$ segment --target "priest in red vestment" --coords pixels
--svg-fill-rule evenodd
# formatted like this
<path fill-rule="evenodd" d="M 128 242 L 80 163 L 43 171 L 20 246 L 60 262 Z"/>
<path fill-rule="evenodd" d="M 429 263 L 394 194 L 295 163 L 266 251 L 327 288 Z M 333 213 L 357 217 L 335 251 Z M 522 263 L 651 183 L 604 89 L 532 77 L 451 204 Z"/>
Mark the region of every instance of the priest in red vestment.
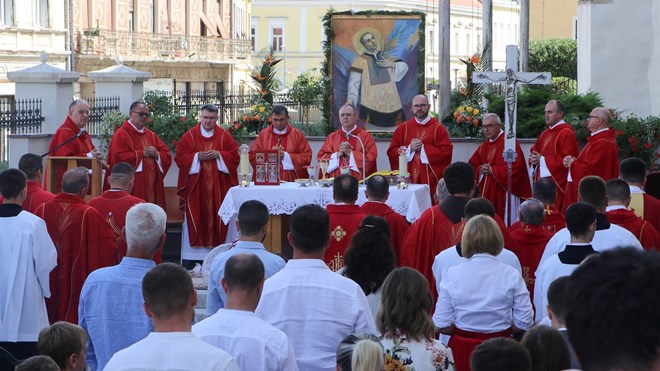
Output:
<path fill-rule="evenodd" d="M 577 158 L 570 156 L 566 156 L 563 162 L 565 167 L 569 169 L 567 192 L 565 201 L 562 205 L 562 210 L 565 211 L 569 205 L 578 201 L 578 188 L 580 180 L 586 176 L 591 175 L 599 176 L 605 181 L 619 177 L 619 168 L 618 149 L 614 135 L 614 131 L 610 126 L 610 122 L 611 118 L 608 109 L 601 107 L 597 107 L 592 110 L 587 121 L 587 127 L 591 133 L 587 140 L 587 144 L 582 150 Z"/>
<path fill-rule="evenodd" d="M 630 189 L 627 183 L 620 179 L 612 179 L 607 182 L 607 199 L 608 205 L 606 209 L 606 216 L 608 221 L 624 228 L 631 232 L 640 242 L 644 249 L 660 250 L 660 236 L 655 228 L 649 223 L 636 215 L 633 210 L 628 209 L 631 199 Z"/>
<path fill-rule="evenodd" d="M 389 182 L 383 175 L 374 175 L 365 181 L 366 187 L 365 194 L 368 201 L 363 204 L 360 208 L 365 215 L 373 215 L 382 217 L 388 222 L 390 229 L 390 237 L 391 243 L 396 259 L 398 259 L 405 234 L 410 226 L 405 217 L 393 210 L 386 202 L 389 195 Z"/>
<path fill-rule="evenodd" d="M 324 254 L 324 261 L 332 271 L 336 271 L 340 269 L 344 266 L 344 253 L 347 248 L 354 233 L 357 231 L 362 220 L 365 216 L 362 212 L 359 206 L 355 204 L 358 197 L 358 182 L 356 178 L 349 174 L 344 174 L 335 178 L 333 186 L 333 198 L 335 203 L 326 206 L 330 221 L 330 240 L 329 245 Z"/>
<path fill-rule="evenodd" d="M 620 171 L 620 178 L 626 182 L 629 186 L 631 194 L 631 202 L 630 207 L 635 213 L 635 214 L 651 224 L 656 230 L 660 232 L 660 200 L 644 192 L 647 178 L 646 163 L 642 160 L 635 157 L 631 157 L 621 161 L 619 169 Z"/>
<path fill-rule="evenodd" d="M 430 106 L 427 98 L 423 95 L 417 95 L 412 102 L 412 109 L 415 117 L 399 125 L 394 132 L 387 154 L 392 170 L 399 170 L 399 147 L 406 147 L 406 154 L 408 162 L 408 170 L 412 183 L 429 185 L 432 200 L 435 193 L 437 184 L 447 166 L 451 163 L 453 146 L 450 140 L 446 128 L 434 118 L 428 116 Z"/>
<path fill-rule="evenodd" d="M 540 202 L 544 205 L 545 215 L 543 223 L 543 227 L 552 234 L 566 227 L 566 224 L 564 216 L 555 206 L 555 199 L 558 193 L 557 191 L 555 182 L 549 178 L 541 178 L 535 182 L 532 188 L 532 197 Z M 509 231 L 512 232 L 521 227 L 520 221 L 518 221 L 509 227 Z"/>
<path fill-rule="evenodd" d="M 164 179 L 172 161 L 169 149 L 157 135 L 146 127 L 148 121 L 149 111 L 144 102 L 136 101 L 130 107 L 129 120 L 125 121 L 121 127 L 117 129 L 112 138 L 108 153 L 108 165 L 111 167 L 120 162 L 125 162 L 131 165 L 135 170 L 135 183 L 131 194 L 148 202 L 157 204 L 165 209 L 165 202 Z M 106 181 L 105 189 L 110 188 Z"/>
<path fill-rule="evenodd" d="M 356 125 L 358 117 L 354 106 L 350 104 L 345 104 L 339 110 L 339 116 L 341 128 L 328 136 L 317 154 L 317 160 L 325 159 L 329 160 L 327 171 L 327 176 L 334 177 L 340 175 L 340 167 L 349 167 L 350 173 L 360 181 L 376 171 L 377 150 L 375 142 L 371 135 L 368 131 L 362 129 Z"/>
<path fill-rule="evenodd" d="M 519 210 L 519 216 L 520 228 L 511 231 L 511 235 L 519 247 L 517 255 L 521 265 L 525 282 L 531 298 L 533 298 L 535 278 L 535 274 L 547 243 L 553 235 L 543 225 L 545 214 L 545 205 L 532 197 L 522 203 Z"/>
<path fill-rule="evenodd" d="M 554 205 L 556 209 L 560 210 L 566 191 L 568 170 L 563 164 L 563 159 L 567 156 L 577 157 L 579 152 L 578 142 L 572 126 L 563 120 L 564 114 L 564 107 L 563 103 L 557 100 L 550 100 L 545 107 L 545 120 L 548 128 L 541 133 L 536 142 L 531 148 L 531 153 L 529 159 L 530 166 L 533 172 L 532 177 L 534 181 L 543 178 L 549 178 L 555 183 L 557 194 Z"/>
<path fill-rule="evenodd" d="M 88 103 L 82 99 L 76 99 L 69 106 L 69 113 L 64 122 L 56 131 L 51 140 L 48 151 L 49 156 L 58 157 L 86 157 L 95 158 L 102 160 L 102 154 L 97 151 L 92 143 L 91 137 L 85 128 L 88 122 L 90 112 Z M 51 191 L 59 192 L 63 174 L 67 170 L 61 167 L 57 172 L 57 189 Z"/>
<path fill-rule="evenodd" d="M 308 178 L 309 176 L 305 167 L 310 165 L 312 154 L 311 148 L 303 133 L 289 124 L 289 118 L 288 109 L 283 105 L 275 105 L 272 110 L 271 117 L 272 124 L 262 130 L 258 135 L 252 145 L 249 152 L 250 160 L 253 169 L 256 169 L 256 163 L 255 150 L 266 150 L 275 149 L 279 150 L 280 166 L 280 180 L 290 182 L 303 178 Z"/>
<path fill-rule="evenodd" d="M 110 185 L 110 189 L 89 201 L 88 205 L 94 207 L 105 219 L 115 234 L 116 244 L 120 259 L 127 255 L 127 243 L 124 236 L 124 231 L 126 215 L 128 211 L 131 207 L 145 201 L 130 194 L 134 183 L 134 169 L 127 163 L 121 162 L 114 165 L 110 175 L 107 179 Z M 157 253 L 154 259 L 156 263 L 160 263 L 161 248 Z"/>
<path fill-rule="evenodd" d="M 83 198 L 87 193 L 88 181 L 88 170 L 82 166 L 63 173 L 62 192 L 57 194 L 54 199 L 37 207 L 35 214 L 46 222 L 48 232 L 57 250 L 57 266 L 50 274 L 51 297 L 46 302 L 50 323 L 62 320 L 73 323 L 78 323 L 78 308 L 80 292 L 84 281 L 91 272 L 99 268 L 118 264 L 119 258 L 113 231 L 96 209 L 86 204 Z"/>
<path fill-rule="evenodd" d="M 407 232 L 400 250 L 399 265 L 413 268 L 417 270 L 427 278 L 434 298 L 437 297 L 436 287 L 432 271 L 432 266 L 435 256 L 444 250 L 460 242 L 464 224 L 464 207 L 474 194 L 474 168 L 466 162 L 455 162 L 446 168 L 444 174 L 445 185 L 450 195 L 423 213 L 420 218 L 411 225 Z M 505 247 L 517 254 L 517 245 L 511 237 L 501 218 L 495 215 L 495 220 L 499 225 L 504 237 Z"/>
<path fill-rule="evenodd" d="M 486 140 L 479 146 L 468 162 L 475 168 L 475 178 L 477 182 L 480 195 L 491 201 L 495 208 L 496 214 L 507 220 L 507 203 L 508 167 L 503 155 L 505 143 L 503 130 L 501 128 L 501 121 L 498 115 L 494 113 L 484 114 L 482 130 Z M 516 159 L 512 167 L 512 181 L 511 188 L 514 200 L 511 206 L 511 222 L 516 222 L 518 213 L 517 206 L 525 199 L 531 197 L 531 188 L 527 172 L 527 168 L 522 150 L 516 139 Z"/>
<path fill-rule="evenodd" d="M 205 105 L 200 112 L 200 124 L 188 130 L 177 144 L 175 160 L 179 168 L 179 174 L 177 192 L 181 200 L 181 205 L 185 212 L 185 220 L 189 246 L 200 252 L 200 248 L 212 248 L 225 242 L 227 227 L 218 215 L 218 211 L 226 194 L 231 187 L 238 184 L 237 168 L 239 164 L 238 144 L 229 133 L 217 125 L 218 115 L 218 108 L 214 105 Z M 182 258 L 188 260 L 203 260 L 203 256 L 194 257 L 191 253 L 189 257 L 183 254 Z"/>
<path fill-rule="evenodd" d="M 32 153 L 28 153 L 19 158 L 18 168 L 25 173 L 27 180 L 27 196 L 22 205 L 23 210 L 33 213 L 38 206 L 44 203 L 52 200 L 55 196 L 53 193 L 43 190 L 42 186 L 43 180 L 43 164 L 41 156 Z"/>

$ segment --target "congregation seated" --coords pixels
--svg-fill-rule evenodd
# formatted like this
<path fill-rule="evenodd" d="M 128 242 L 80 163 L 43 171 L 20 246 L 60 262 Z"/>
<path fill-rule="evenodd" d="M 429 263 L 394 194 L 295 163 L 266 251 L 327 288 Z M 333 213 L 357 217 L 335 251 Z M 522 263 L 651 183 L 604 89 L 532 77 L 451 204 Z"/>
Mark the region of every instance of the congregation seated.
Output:
<path fill-rule="evenodd" d="M 571 365 L 569 354 L 569 350 L 560 332 L 552 327 L 544 326 L 536 326 L 526 332 L 520 343 L 528 350 L 532 363 L 532 371 L 562 370 L 569 369 Z"/>
<path fill-rule="evenodd" d="M 337 348 L 337 371 L 379 371 L 383 370 L 385 363 L 385 356 L 383 347 L 380 341 L 375 335 L 363 333 L 349 335 L 342 340 Z"/>
<path fill-rule="evenodd" d="M 395 268 L 394 257 L 390 243 L 389 232 L 389 226 L 386 220 L 380 217 L 370 215 L 363 219 L 358 230 L 354 235 L 344 257 L 344 267 L 337 272 L 359 284 L 366 296 L 374 319 L 376 318 L 381 301 L 381 286 L 388 274 Z"/>

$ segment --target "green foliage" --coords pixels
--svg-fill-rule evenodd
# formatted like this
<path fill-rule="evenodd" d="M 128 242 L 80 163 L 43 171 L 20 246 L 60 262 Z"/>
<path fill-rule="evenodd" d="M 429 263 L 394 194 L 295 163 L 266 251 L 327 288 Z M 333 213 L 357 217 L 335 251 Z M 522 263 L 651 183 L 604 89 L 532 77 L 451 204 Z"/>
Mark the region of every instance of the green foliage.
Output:
<path fill-rule="evenodd" d="M 289 122 L 292 126 L 300 130 L 306 134 L 306 136 L 317 136 L 322 137 L 327 136 L 326 130 L 327 124 L 322 120 L 317 122 Z"/>
<path fill-rule="evenodd" d="M 9 162 L 5 161 L 0 161 L 0 172 L 5 170 L 9 168 Z"/>
<path fill-rule="evenodd" d="M 577 44 L 575 39 L 551 39 L 549 40 L 534 40 L 530 41 L 529 50 L 529 65 L 530 71 L 541 72 L 550 72 L 553 77 L 565 77 L 573 80 L 577 80 Z"/>
<path fill-rule="evenodd" d="M 550 91 L 537 89 L 524 88 L 522 92 L 518 94 L 517 115 L 517 136 L 521 138 L 536 138 L 546 127 L 544 115 L 544 108 L 548 101 L 552 99 L 557 99 L 564 103 L 565 107 L 565 113 L 564 120 L 574 125 L 579 139 L 587 137 L 584 129 L 578 125 L 581 122 L 588 116 L 592 109 L 603 104 L 597 93 L 589 93 L 582 95 L 557 95 Z M 491 94 L 486 96 L 490 103 L 487 110 L 490 112 L 497 113 L 504 122 L 504 96 Z"/>
<path fill-rule="evenodd" d="M 102 118 L 102 122 L 98 136 L 99 142 L 99 151 L 103 154 L 103 158 L 107 158 L 108 151 L 110 142 L 112 137 L 117 129 L 122 125 L 124 121 L 128 119 L 128 116 L 118 111 L 105 114 Z"/>
<path fill-rule="evenodd" d="M 271 48 L 264 57 L 264 59 L 261 66 L 257 67 L 255 72 L 250 76 L 256 84 L 255 92 L 261 99 L 267 102 L 271 105 L 273 104 L 273 92 L 275 88 L 274 84 L 278 81 L 275 79 L 276 71 L 274 66 L 279 63 L 283 59 L 275 59 L 275 54 L 273 49 Z"/>
<path fill-rule="evenodd" d="M 612 126 L 615 130 L 615 137 L 619 150 L 619 156 L 621 159 L 631 157 L 637 157 L 643 159 L 646 163 L 648 171 L 657 171 L 658 165 L 654 163 L 657 158 L 655 154 L 658 149 L 658 145 L 660 142 L 660 117 L 656 116 L 650 116 L 645 118 L 641 118 L 631 115 L 625 118 L 621 118 L 615 111 L 609 110 L 613 119 L 611 122 Z"/>
<path fill-rule="evenodd" d="M 309 113 L 310 107 L 320 99 L 323 93 L 323 79 L 316 73 L 316 69 L 312 69 L 304 72 L 297 77 L 290 92 L 290 95 L 292 99 L 300 104 L 302 108 L 302 112 L 305 117 L 305 122 L 309 124 Z M 311 133 L 304 131 L 308 136 Z"/>
<path fill-rule="evenodd" d="M 151 116 L 148 120 L 148 127 L 157 134 L 170 149 L 174 151 L 177 143 L 184 133 L 198 123 L 196 110 L 191 110 L 184 116 L 180 116 L 179 112 L 176 110 L 171 97 L 167 96 L 159 95 L 153 92 L 147 92 L 144 97 L 144 100 L 150 110 Z"/>

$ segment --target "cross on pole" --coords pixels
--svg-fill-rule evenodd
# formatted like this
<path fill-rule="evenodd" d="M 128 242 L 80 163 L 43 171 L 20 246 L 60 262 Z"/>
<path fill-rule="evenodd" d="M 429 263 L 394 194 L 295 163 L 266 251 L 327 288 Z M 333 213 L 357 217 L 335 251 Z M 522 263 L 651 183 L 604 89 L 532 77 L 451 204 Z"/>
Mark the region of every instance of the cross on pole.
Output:
<path fill-rule="evenodd" d="M 511 211 L 512 195 L 511 191 L 512 173 L 512 168 L 513 164 L 516 160 L 516 148 L 515 144 L 516 136 L 517 100 L 517 83 L 536 84 L 551 84 L 551 74 L 546 72 L 516 72 L 518 64 L 518 48 L 514 45 L 508 45 L 506 48 L 506 72 L 474 72 L 473 77 L 473 83 L 506 83 L 504 127 L 505 133 L 505 149 L 503 153 L 504 158 L 507 163 L 508 176 L 507 187 L 507 193 L 506 222 L 509 227 L 511 224 Z"/>

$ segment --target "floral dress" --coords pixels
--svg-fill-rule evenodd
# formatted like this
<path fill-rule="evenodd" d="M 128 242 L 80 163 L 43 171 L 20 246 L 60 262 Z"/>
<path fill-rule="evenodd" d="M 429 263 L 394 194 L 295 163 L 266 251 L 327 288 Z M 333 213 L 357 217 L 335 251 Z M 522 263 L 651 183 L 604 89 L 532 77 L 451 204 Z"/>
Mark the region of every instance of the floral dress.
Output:
<path fill-rule="evenodd" d="M 455 371 L 453 356 L 450 349 L 437 340 L 407 340 L 404 334 L 397 331 L 393 338 L 382 338 L 381 341 L 385 349 L 386 353 L 385 371 Z"/>

